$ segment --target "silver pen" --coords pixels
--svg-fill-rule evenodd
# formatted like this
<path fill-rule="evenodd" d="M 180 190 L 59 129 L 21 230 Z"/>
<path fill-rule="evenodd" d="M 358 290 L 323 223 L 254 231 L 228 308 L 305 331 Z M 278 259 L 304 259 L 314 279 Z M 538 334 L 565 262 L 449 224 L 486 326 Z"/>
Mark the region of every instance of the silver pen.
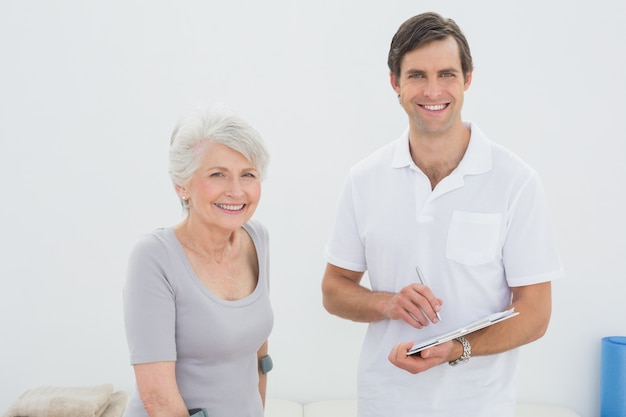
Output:
<path fill-rule="evenodd" d="M 420 284 L 421 284 L 428 287 L 428 286 L 424 277 L 420 269 L 419 270 L 419 266 L 416 266 L 415 268 Z M 441 317 L 439 313 L 440 312 L 435 311 L 436 315 L 439 320 L 440 321 L 441 321 Z"/>

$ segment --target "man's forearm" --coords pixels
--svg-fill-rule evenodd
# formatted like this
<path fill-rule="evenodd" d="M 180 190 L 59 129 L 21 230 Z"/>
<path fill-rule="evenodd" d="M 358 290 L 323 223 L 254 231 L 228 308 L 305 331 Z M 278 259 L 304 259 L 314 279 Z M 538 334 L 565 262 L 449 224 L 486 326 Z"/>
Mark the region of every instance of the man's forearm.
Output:
<path fill-rule="evenodd" d="M 551 286 L 549 282 L 513 289 L 513 301 L 511 306 L 521 314 L 503 322 L 478 331 L 466 336 L 472 347 L 472 356 L 486 355 L 500 353 L 533 342 L 544 335 L 548 326 L 551 314 Z"/>
<path fill-rule="evenodd" d="M 363 273 L 344 270 L 332 265 L 328 265 L 322 281 L 323 305 L 328 312 L 343 318 L 358 322 L 374 322 L 387 318 L 385 315 L 385 304 L 394 294 L 387 293 L 375 292 L 359 284 Z"/>

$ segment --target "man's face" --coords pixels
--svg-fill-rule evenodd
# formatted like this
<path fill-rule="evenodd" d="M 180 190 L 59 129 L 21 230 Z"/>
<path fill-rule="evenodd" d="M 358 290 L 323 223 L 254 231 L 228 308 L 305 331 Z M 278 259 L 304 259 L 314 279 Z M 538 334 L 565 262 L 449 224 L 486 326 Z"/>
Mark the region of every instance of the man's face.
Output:
<path fill-rule="evenodd" d="M 424 135 L 440 135 L 444 134 L 461 122 L 461 111 L 463 103 L 464 93 L 469 87 L 471 80 L 471 72 L 463 75 L 458 46 L 454 38 L 449 37 L 443 40 L 434 41 L 407 53 L 402 59 L 399 79 L 391 73 L 391 82 L 394 89 L 400 97 L 400 103 L 408 114 L 411 130 Z"/>

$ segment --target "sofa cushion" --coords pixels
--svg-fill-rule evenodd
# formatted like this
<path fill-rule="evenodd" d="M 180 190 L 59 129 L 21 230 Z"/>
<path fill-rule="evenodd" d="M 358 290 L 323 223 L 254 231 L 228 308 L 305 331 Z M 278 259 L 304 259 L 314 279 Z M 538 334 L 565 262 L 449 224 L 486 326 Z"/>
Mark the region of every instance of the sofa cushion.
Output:
<path fill-rule="evenodd" d="M 348 400 L 326 400 L 307 403 L 303 405 L 294 401 L 270 398 L 266 400 L 265 417 L 356 417 L 357 413 L 356 400 L 352 399 Z M 515 411 L 515 417 L 580 417 L 580 415 L 565 407 L 553 405 L 521 402 L 517 404 Z"/>
<path fill-rule="evenodd" d="M 302 404 L 294 401 L 281 399 L 267 398 L 265 404 L 265 411 L 264 415 L 267 417 L 302 417 L 303 413 L 303 409 Z"/>
<path fill-rule="evenodd" d="M 515 417 L 580 417 L 580 415 L 565 407 L 553 405 L 520 402 L 516 406 L 515 413 Z"/>
<path fill-rule="evenodd" d="M 357 417 L 357 408 L 355 400 L 323 400 L 325 401 L 320 401 L 308 403 L 303 406 L 303 417 Z"/>

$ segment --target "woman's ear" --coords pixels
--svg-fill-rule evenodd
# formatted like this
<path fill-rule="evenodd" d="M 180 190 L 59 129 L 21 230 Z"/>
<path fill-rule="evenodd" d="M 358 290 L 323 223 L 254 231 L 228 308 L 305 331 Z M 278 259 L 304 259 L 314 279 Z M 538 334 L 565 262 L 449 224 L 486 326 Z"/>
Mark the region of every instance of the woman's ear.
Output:
<path fill-rule="evenodd" d="M 188 197 L 185 188 L 179 185 L 175 185 L 175 190 L 180 199 L 186 200 Z"/>

